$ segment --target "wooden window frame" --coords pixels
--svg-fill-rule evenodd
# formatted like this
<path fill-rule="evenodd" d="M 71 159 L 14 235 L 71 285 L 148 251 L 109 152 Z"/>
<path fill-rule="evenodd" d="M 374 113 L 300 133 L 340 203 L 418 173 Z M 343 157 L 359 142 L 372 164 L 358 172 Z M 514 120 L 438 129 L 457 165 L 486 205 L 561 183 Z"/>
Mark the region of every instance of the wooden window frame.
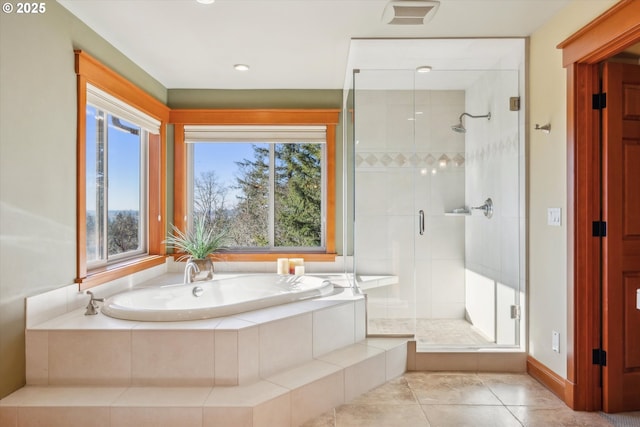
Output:
<path fill-rule="evenodd" d="M 75 49 L 75 70 L 77 77 L 77 157 L 76 180 L 77 184 L 76 233 L 76 281 L 81 291 L 166 262 L 165 249 L 163 242 L 166 228 L 165 212 L 166 208 L 166 127 L 169 117 L 169 109 L 161 102 L 151 96 L 83 51 Z M 159 135 L 149 137 L 148 168 L 148 254 L 96 269 L 88 270 L 86 260 L 86 119 L 87 83 L 99 88 L 129 105 L 160 121 L 160 130 Z"/>
<path fill-rule="evenodd" d="M 216 258 L 221 261 L 233 262 L 246 261 L 274 261 L 280 257 L 301 257 L 308 261 L 334 261 L 336 254 L 335 248 L 336 172 L 336 128 L 339 121 L 340 109 L 182 109 L 171 110 L 169 122 L 174 124 L 174 209 L 173 224 L 181 230 L 185 230 L 188 211 L 187 202 L 187 150 L 184 134 L 184 125 L 319 125 L 326 126 L 326 226 L 325 247 L 324 251 L 286 252 L 238 252 L 217 254 Z"/>

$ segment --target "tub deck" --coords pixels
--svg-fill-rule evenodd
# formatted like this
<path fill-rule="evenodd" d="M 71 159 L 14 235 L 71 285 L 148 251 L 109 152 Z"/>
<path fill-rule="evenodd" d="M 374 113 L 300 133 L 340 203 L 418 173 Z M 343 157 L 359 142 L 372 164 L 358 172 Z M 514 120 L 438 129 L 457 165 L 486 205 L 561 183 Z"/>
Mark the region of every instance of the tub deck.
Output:
<path fill-rule="evenodd" d="M 215 426 L 222 425 L 255 426 L 296 426 L 377 386 L 406 371 L 407 347 L 405 339 L 365 339 L 365 298 L 346 289 L 337 294 L 214 319 L 173 322 L 141 322 L 116 319 L 102 315 L 86 316 L 82 307 L 28 327 L 26 333 L 27 368 L 27 386 L 0 401 L 0 425 L 11 427 L 35 424 L 46 419 L 47 425 L 154 426 Z"/>

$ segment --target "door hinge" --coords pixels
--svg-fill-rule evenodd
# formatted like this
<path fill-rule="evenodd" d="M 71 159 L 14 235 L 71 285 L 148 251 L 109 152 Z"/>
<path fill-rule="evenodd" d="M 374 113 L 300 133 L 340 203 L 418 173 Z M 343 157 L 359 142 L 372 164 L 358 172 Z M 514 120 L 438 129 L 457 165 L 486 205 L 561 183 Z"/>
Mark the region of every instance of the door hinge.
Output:
<path fill-rule="evenodd" d="M 601 93 L 597 94 L 593 94 L 592 97 L 592 108 L 595 110 L 600 110 L 606 108 L 606 93 Z"/>
<path fill-rule="evenodd" d="M 520 97 L 510 97 L 510 111 L 519 111 L 520 109 Z"/>
<path fill-rule="evenodd" d="M 595 237 L 606 237 L 607 233 L 607 223 L 604 221 L 593 221 L 592 226 L 592 236 Z"/>
<path fill-rule="evenodd" d="M 593 349 L 592 356 L 592 361 L 594 365 L 606 366 L 606 351 L 605 351 L 601 349 Z"/>
<path fill-rule="evenodd" d="M 518 305 L 511 305 L 510 308 L 510 315 L 511 319 L 521 319 L 521 307 Z"/>

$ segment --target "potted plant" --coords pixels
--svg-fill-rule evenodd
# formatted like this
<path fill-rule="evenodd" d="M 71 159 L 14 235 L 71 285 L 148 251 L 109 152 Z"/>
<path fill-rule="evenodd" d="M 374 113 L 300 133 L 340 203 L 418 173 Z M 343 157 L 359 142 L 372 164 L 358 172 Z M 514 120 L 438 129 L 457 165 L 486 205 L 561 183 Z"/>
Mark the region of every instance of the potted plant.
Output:
<path fill-rule="evenodd" d="M 211 255 L 224 249 L 228 239 L 228 235 L 227 230 L 216 231 L 214 226 L 208 222 L 204 216 L 197 216 L 194 221 L 193 227 L 186 232 L 184 232 L 172 224 L 172 231 L 164 242 L 168 247 L 185 254 L 178 258 L 178 262 L 188 258 L 189 262 L 186 268 L 192 263 L 198 267 L 197 271 L 191 267 L 190 272 L 190 281 L 205 280 L 211 280 L 213 277 L 213 264 Z"/>

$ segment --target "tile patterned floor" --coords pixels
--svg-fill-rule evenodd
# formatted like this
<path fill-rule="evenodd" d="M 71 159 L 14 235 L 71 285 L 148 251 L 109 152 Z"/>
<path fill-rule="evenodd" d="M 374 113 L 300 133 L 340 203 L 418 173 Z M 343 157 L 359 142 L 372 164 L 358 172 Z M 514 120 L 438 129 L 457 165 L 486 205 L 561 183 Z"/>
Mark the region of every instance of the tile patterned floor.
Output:
<path fill-rule="evenodd" d="M 524 374 L 435 372 L 409 372 L 363 395 L 351 402 L 326 413 L 306 423 L 304 427 L 462 427 L 498 427 L 502 426 L 561 427 L 586 426 L 591 427 L 614 426 L 598 413 L 572 411 L 558 398 L 535 380 Z"/>
<path fill-rule="evenodd" d="M 468 322 L 464 319 L 396 319 L 374 318 L 368 320 L 368 334 L 415 334 L 418 347 L 446 347 L 450 348 L 461 347 L 490 347 L 496 345 L 488 339 Z"/>

